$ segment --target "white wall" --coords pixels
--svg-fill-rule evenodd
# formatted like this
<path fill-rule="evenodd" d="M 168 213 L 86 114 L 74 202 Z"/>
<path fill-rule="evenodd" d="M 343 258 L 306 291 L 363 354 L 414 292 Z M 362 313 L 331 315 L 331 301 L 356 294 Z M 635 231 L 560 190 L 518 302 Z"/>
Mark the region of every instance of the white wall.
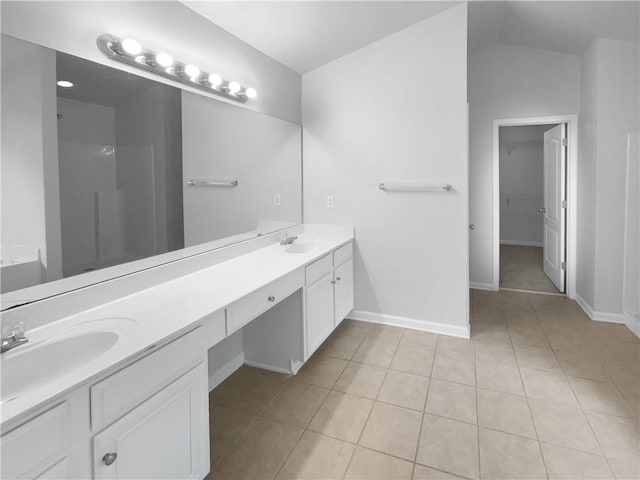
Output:
<path fill-rule="evenodd" d="M 203 71 L 218 72 L 225 78 L 238 80 L 242 84 L 255 87 L 259 94 L 257 99 L 247 102 L 243 107 L 268 113 L 300 123 L 300 75 L 240 40 L 216 25 L 208 21 L 177 1 L 26 1 L 0 2 L 2 33 L 134 73 L 141 76 L 168 83 L 173 83 L 149 73 L 106 59 L 95 45 L 98 35 L 109 33 L 120 36 L 135 36 L 143 45 L 155 50 L 168 50 L 176 58 L 186 63 L 192 62 L 199 65 Z"/>
<path fill-rule="evenodd" d="M 467 121 L 466 86 L 467 8 L 465 3 L 427 19 L 308 73 L 303 76 L 304 170 L 304 202 L 305 222 L 318 223 L 353 224 L 356 230 L 355 274 L 356 310 L 368 318 L 460 334 L 467 332 L 468 279 L 467 274 L 468 172 L 466 138 Z M 422 181 L 436 184 L 451 183 L 455 189 L 449 193 L 385 193 L 377 188 L 379 183 L 393 181 Z M 327 195 L 335 195 L 335 209 L 326 209 Z"/>
<path fill-rule="evenodd" d="M 579 145 L 578 194 L 578 225 L 577 266 L 577 294 L 589 305 L 593 307 L 595 283 L 595 230 L 596 220 L 595 216 L 596 196 L 595 171 L 596 157 L 596 55 L 595 43 L 593 43 L 581 57 L 581 101 L 579 123 Z"/>
<path fill-rule="evenodd" d="M 493 282 L 493 246 L 492 242 L 493 222 L 492 196 L 493 192 L 492 139 L 493 120 L 505 118 L 530 117 L 580 113 L 580 60 L 578 56 L 503 44 L 495 44 L 469 55 L 468 68 L 469 123 L 469 223 L 477 225 L 470 235 L 470 280 L 472 284 L 490 287 Z"/>
<path fill-rule="evenodd" d="M 594 294 L 592 307 L 594 311 L 618 314 L 623 312 L 625 201 L 627 158 L 627 134 L 638 130 L 640 101 L 639 85 L 640 51 L 638 44 L 598 38 L 595 42 L 595 120 L 595 199 L 594 280 Z"/>
<path fill-rule="evenodd" d="M 38 248 L 42 265 L 42 278 L 47 281 L 62 278 L 61 240 L 60 225 L 56 113 L 55 54 L 45 49 L 8 39 L 2 39 L 2 166 L 2 234 L 1 243 L 11 243 Z"/>
<path fill-rule="evenodd" d="M 554 125 L 536 125 L 532 126 L 501 127 L 499 131 L 500 144 L 499 148 L 500 178 L 500 242 L 508 244 L 534 245 L 542 246 L 543 238 L 543 216 L 537 209 L 544 207 L 544 163 L 543 146 L 544 132 Z"/>
<path fill-rule="evenodd" d="M 624 305 L 625 320 L 627 325 L 640 337 L 640 141 L 638 132 L 629 134 L 628 141 L 627 168 L 626 228 L 624 261 L 625 271 L 624 286 L 625 284 Z"/>

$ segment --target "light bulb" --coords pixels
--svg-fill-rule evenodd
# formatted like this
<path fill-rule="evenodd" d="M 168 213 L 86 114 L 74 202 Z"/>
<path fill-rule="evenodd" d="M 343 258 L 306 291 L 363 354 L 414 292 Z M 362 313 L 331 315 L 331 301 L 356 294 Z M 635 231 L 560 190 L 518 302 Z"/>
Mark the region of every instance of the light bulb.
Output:
<path fill-rule="evenodd" d="M 228 90 L 233 94 L 235 94 L 239 92 L 241 88 L 240 84 L 236 81 L 231 81 L 228 86 Z"/>
<path fill-rule="evenodd" d="M 156 53 L 155 59 L 158 65 L 162 66 L 163 67 L 169 67 L 173 65 L 173 58 L 169 54 L 162 52 L 157 54 Z"/>
<path fill-rule="evenodd" d="M 140 43 L 134 39 L 129 38 L 122 40 L 121 45 L 125 52 L 131 55 L 138 55 L 142 50 Z"/>
<path fill-rule="evenodd" d="M 256 88 L 250 87 L 245 90 L 245 95 L 250 99 L 256 98 L 257 94 Z"/>
<path fill-rule="evenodd" d="M 208 81 L 213 88 L 218 87 L 222 82 L 222 77 L 218 74 L 210 74 L 208 78 Z"/>
<path fill-rule="evenodd" d="M 57 84 L 59 87 L 66 88 L 70 88 L 74 86 L 74 85 L 72 82 L 64 80 L 60 80 L 62 81 L 58 81 Z"/>
<path fill-rule="evenodd" d="M 193 64 L 187 64 L 184 69 L 184 73 L 193 81 L 195 81 L 200 74 L 200 70 L 199 67 Z"/>

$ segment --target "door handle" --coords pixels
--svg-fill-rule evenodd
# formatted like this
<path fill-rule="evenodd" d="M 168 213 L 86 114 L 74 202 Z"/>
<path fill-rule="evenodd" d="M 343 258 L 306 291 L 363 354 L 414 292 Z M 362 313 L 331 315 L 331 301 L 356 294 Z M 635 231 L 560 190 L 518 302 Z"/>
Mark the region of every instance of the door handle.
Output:
<path fill-rule="evenodd" d="M 110 453 L 108 453 L 104 455 L 102 459 L 105 465 L 109 466 L 109 465 L 113 464 L 116 460 L 118 455 L 114 452 Z"/>
<path fill-rule="evenodd" d="M 544 213 L 546 212 L 546 208 L 540 208 L 539 207 L 538 212 L 543 213 Z"/>
<path fill-rule="evenodd" d="M 476 227 L 475 224 L 470 224 L 469 227 L 470 230 L 475 230 Z"/>
<path fill-rule="evenodd" d="M 268 299 L 268 301 L 273 303 L 274 301 L 275 303 L 275 297 L 273 296 L 269 296 Z"/>

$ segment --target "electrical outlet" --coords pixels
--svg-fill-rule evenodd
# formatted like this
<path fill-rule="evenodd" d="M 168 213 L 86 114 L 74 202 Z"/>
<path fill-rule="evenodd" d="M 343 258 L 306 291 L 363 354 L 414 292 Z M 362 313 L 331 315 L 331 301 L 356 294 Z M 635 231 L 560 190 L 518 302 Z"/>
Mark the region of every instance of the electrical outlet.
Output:
<path fill-rule="evenodd" d="M 274 206 L 281 206 L 281 199 L 280 194 L 274 194 Z"/>
<path fill-rule="evenodd" d="M 335 206 L 334 197 L 333 195 L 329 195 L 328 197 L 327 195 L 327 208 L 329 209 L 333 209 Z"/>

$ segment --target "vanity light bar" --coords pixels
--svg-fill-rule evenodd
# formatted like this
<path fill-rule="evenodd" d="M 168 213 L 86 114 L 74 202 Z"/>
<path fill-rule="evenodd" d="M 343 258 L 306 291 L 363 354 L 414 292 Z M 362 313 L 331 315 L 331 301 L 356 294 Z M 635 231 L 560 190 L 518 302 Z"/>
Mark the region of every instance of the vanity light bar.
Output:
<path fill-rule="evenodd" d="M 134 67 L 145 70 L 195 88 L 239 102 L 244 103 L 250 98 L 254 98 L 258 94 L 254 88 L 241 86 L 237 81 L 226 81 L 220 75 L 203 72 L 194 64 L 185 64 L 175 60 L 166 52 L 154 52 L 144 48 L 134 39 L 122 39 L 110 34 L 103 34 L 98 37 L 97 44 L 100 51 L 107 57 Z"/>

